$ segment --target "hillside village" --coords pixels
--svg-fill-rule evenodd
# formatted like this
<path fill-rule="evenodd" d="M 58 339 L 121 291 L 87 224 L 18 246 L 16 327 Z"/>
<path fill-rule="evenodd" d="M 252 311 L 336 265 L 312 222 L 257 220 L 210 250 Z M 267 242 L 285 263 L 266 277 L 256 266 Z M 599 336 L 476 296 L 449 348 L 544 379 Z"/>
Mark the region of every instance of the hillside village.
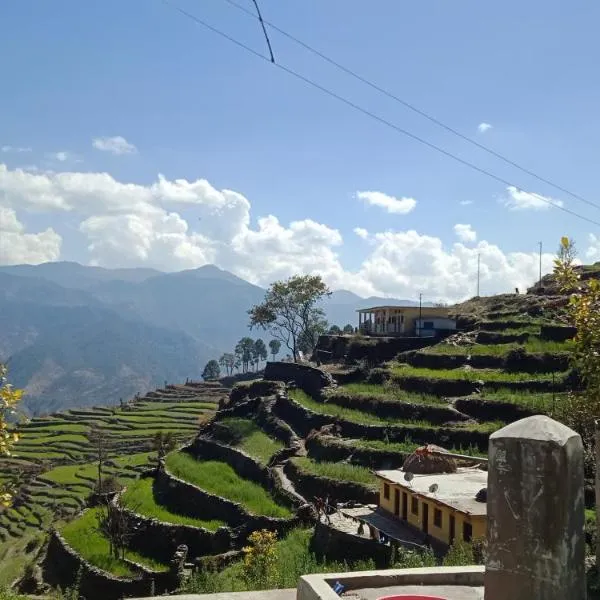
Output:
<path fill-rule="evenodd" d="M 56 589 L 73 590 L 88 600 L 151 596 L 175 592 L 209 593 L 282 588 L 294 599 L 297 582 L 305 574 L 423 566 L 484 564 L 486 554 L 489 435 L 512 423 L 542 414 L 564 422 L 569 409 L 569 393 L 583 385 L 571 367 L 575 329 L 565 322 L 567 299 L 549 278 L 525 293 L 479 298 L 451 307 L 376 306 L 358 309 L 355 333 L 321 334 L 310 363 L 268 361 L 263 371 L 223 377 L 216 381 L 167 383 L 161 388 L 110 407 L 80 408 L 33 419 L 19 426 L 20 438 L 11 456 L 2 459 L 1 481 L 13 489 L 13 504 L 0 513 L 0 583 L 24 594 L 47 595 Z M 587 453 L 584 466 L 585 546 L 590 561 L 595 552 L 596 528 L 593 454 Z M 584 279 L 596 276 L 599 265 L 581 270 Z"/>

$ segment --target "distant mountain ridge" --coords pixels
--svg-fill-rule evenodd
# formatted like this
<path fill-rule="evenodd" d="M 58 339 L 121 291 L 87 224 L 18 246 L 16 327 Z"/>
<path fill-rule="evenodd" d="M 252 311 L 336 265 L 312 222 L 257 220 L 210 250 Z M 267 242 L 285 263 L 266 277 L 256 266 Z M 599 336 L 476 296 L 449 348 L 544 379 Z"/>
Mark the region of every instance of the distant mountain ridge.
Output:
<path fill-rule="evenodd" d="M 198 379 L 205 363 L 232 349 L 242 336 L 269 338 L 265 333 L 249 331 L 247 309 L 263 299 L 265 290 L 213 265 L 172 273 L 164 273 L 151 269 L 106 269 L 67 262 L 0 267 L 0 360 L 9 360 L 13 383 L 27 391 L 25 406 L 36 414 L 77 406 L 109 404 L 162 384 L 191 378 Z M 364 299 L 347 290 L 339 290 L 323 302 L 328 321 L 335 325 L 357 324 L 356 309 L 379 305 L 418 304 L 418 302 L 375 297 Z"/>

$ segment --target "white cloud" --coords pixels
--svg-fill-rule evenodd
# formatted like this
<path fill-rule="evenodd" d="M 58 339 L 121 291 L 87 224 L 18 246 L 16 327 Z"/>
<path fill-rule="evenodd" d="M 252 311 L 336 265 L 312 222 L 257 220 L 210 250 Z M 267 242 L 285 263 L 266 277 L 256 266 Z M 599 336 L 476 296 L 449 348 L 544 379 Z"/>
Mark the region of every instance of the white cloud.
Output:
<path fill-rule="evenodd" d="M 354 227 L 353 232 L 359 237 L 366 240 L 369 236 L 369 232 L 365 229 L 361 227 Z"/>
<path fill-rule="evenodd" d="M 379 207 L 385 209 L 388 213 L 399 214 L 409 214 L 416 206 L 417 202 L 414 198 L 404 197 L 399 199 L 381 192 L 375 191 L 358 191 L 356 195 L 358 199 L 363 201 L 370 205 Z"/>
<path fill-rule="evenodd" d="M 508 195 L 502 199 L 503 203 L 511 210 L 517 211 L 520 210 L 548 210 L 553 205 L 562 207 L 564 203 L 560 200 L 534 193 L 526 192 L 510 185 L 507 189 Z"/>
<path fill-rule="evenodd" d="M 112 137 L 99 137 L 92 140 L 93 147 L 101 151 L 109 152 L 115 155 L 132 154 L 137 153 L 137 149 L 134 144 L 129 143 L 123 136 L 114 136 Z"/>
<path fill-rule="evenodd" d="M 461 242 L 467 243 L 471 242 L 475 242 L 477 238 L 477 234 L 472 228 L 470 224 L 454 224 L 454 232 Z"/>
<path fill-rule="evenodd" d="M 589 238 L 589 243 L 590 245 L 587 250 L 585 255 L 589 262 L 595 262 L 600 261 L 600 237 L 590 233 Z"/>
<path fill-rule="evenodd" d="M 59 257 L 60 237 L 51 230 L 27 235 L 16 219 L 15 211 L 40 212 L 60 217 L 67 213 L 79 222 L 79 232 L 87 241 L 87 253 L 77 260 L 109 267 L 146 266 L 171 271 L 213 263 L 259 285 L 300 272 L 321 274 L 333 289 L 350 289 L 363 296 L 374 295 L 415 298 L 421 290 L 428 300 L 454 301 L 474 295 L 476 285 L 477 255 L 481 253 L 481 292 L 487 294 L 524 289 L 537 279 L 538 253 L 505 253 L 497 246 L 484 240 L 469 245 L 459 242 L 446 247 L 440 239 L 411 230 L 368 233 L 356 227 L 357 236 L 368 235 L 367 251 L 356 269 L 346 269 L 339 255 L 343 240 L 339 230 L 308 218 L 283 224 L 275 215 L 259 215 L 255 226 L 251 224 L 251 203 L 239 192 L 215 189 L 207 180 L 169 180 L 162 176 L 145 185 L 118 181 L 107 173 L 53 172 L 29 172 L 0 165 L 0 204 L 3 208 L 3 230 L 13 236 L 7 247 L 16 257 L 4 250 L 3 261 L 36 262 Z M 544 255 L 544 268 L 551 271 L 553 255 Z M 193 212 L 193 217 L 186 220 L 185 215 Z"/>
<path fill-rule="evenodd" d="M 8 145 L 4 145 L 0 147 L 0 151 L 4 153 L 25 153 L 30 152 L 33 150 L 29 147 L 16 147 Z"/>
<path fill-rule="evenodd" d="M 485 122 L 481 122 L 478 126 L 477 128 L 479 132 L 480 133 L 484 133 L 491 129 L 493 126 L 490 124 Z"/>
<path fill-rule="evenodd" d="M 53 229 L 49 228 L 42 232 L 36 234 L 26 233 L 23 224 L 18 220 L 15 210 L 0 206 L 0 265 L 21 264 L 21 263 L 38 264 L 44 262 L 57 260 L 60 256 L 60 251 L 62 239 Z"/>
<path fill-rule="evenodd" d="M 460 205 L 465 206 L 473 204 L 473 201 L 471 200 L 461 200 L 459 203 Z"/>

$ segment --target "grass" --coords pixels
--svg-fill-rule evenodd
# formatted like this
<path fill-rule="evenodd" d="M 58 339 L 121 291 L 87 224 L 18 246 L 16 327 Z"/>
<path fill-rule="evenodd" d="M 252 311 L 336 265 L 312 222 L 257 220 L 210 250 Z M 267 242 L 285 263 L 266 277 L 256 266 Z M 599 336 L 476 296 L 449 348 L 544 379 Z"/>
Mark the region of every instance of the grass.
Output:
<path fill-rule="evenodd" d="M 202 528 L 214 531 L 226 523 L 216 520 L 203 520 L 173 512 L 165 506 L 158 503 L 155 498 L 153 490 L 154 479 L 148 477 L 139 479 L 128 484 L 126 492 L 123 495 L 123 503 L 135 512 L 144 516 L 158 519 L 159 521 Z"/>
<path fill-rule="evenodd" d="M 227 418 L 218 422 L 222 424 L 226 425 L 238 442 L 233 445 L 255 458 L 262 464 L 268 464 L 273 455 L 284 447 L 283 443 L 269 436 L 253 421 L 249 419 L 237 418 Z"/>
<path fill-rule="evenodd" d="M 372 560 L 366 560 L 354 562 L 319 560 L 310 551 L 310 542 L 313 530 L 306 528 L 297 528 L 292 530 L 283 538 L 276 542 L 276 550 L 275 563 L 268 587 L 275 589 L 296 588 L 299 578 L 303 575 L 314 573 L 333 573 L 374 569 L 375 565 Z M 192 594 L 238 592 L 260 589 L 260 586 L 253 585 L 244 578 L 243 563 L 239 561 L 219 571 L 201 571 L 188 580 L 181 591 Z"/>
<path fill-rule="evenodd" d="M 380 384 L 356 383 L 340 385 L 332 395 L 333 397 L 337 393 L 358 396 L 373 397 L 379 400 L 403 402 L 418 404 L 446 404 L 440 398 L 434 395 L 408 392 L 400 389 L 392 383 Z"/>
<path fill-rule="evenodd" d="M 174 452 L 167 456 L 166 465 L 172 474 L 199 487 L 208 492 L 241 504 L 254 514 L 276 517 L 288 517 L 292 515 L 290 509 L 277 503 L 265 488 L 249 480 L 240 477 L 229 464 L 217 461 L 200 461 L 183 452 Z"/>
<path fill-rule="evenodd" d="M 381 417 L 355 409 L 346 408 L 335 404 L 331 402 L 322 403 L 314 400 L 303 391 L 298 389 L 294 389 L 289 392 L 290 397 L 306 408 L 318 413 L 362 424 L 375 425 L 402 425 L 420 427 L 433 427 L 430 422 L 422 421 L 400 420 L 391 418 Z"/>
<path fill-rule="evenodd" d="M 318 461 L 305 457 L 295 457 L 292 460 L 301 470 L 313 475 L 330 478 L 339 481 L 346 481 L 368 486 L 374 488 L 377 486 L 376 476 L 370 470 L 365 467 L 341 462 L 324 462 Z"/>
<path fill-rule="evenodd" d="M 516 349 L 522 348 L 529 353 L 558 353 L 571 352 L 573 348 L 573 344 L 571 341 L 559 342 L 537 338 L 531 338 L 523 344 L 514 343 L 500 344 L 475 344 L 464 346 L 456 346 L 444 343 L 437 344 L 421 350 L 421 353 L 441 355 L 455 355 L 459 356 L 474 355 L 484 355 L 503 356 Z"/>
<path fill-rule="evenodd" d="M 474 381 L 480 380 L 494 382 L 544 381 L 552 382 L 554 379 L 558 382 L 565 378 L 568 373 L 564 372 L 554 373 L 536 373 L 508 372 L 490 369 L 432 369 L 412 367 L 407 365 L 398 365 L 392 367 L 392 373 L 396 378 L 417 377 L 432 379 L 459 380 Z"/>
<path fill-rule="evenodd" d="M 84 558 L 94 565 L 119 577 L 131 577 L 134 573 L 127 563 L 109 554 L 109 540 L 98 532 L 98 520 L 99 510 L 95 508 L 86 511 L 79 517 L 70 522 L 63 527 L 61 533 L 68 544 Z M 137 562 L 154 570 L 162 571 L 167 570 L 167 566 L 135 552 L 128 550 L 125 555 L 129 560 Z"/>
<path fill-rule="evenodd" d="M 479 396 L 474 396 L 474 398 L 479 398 L 486 401 L 497 402 L 504 402 L 521 406 L 538 411 L 549 411 L 562 402 L 568 396 L 567 392 L 533 392 L 525 390 L 514 391 L 509 389 L 500 388 L 493 390 L 489 389 Z"/>

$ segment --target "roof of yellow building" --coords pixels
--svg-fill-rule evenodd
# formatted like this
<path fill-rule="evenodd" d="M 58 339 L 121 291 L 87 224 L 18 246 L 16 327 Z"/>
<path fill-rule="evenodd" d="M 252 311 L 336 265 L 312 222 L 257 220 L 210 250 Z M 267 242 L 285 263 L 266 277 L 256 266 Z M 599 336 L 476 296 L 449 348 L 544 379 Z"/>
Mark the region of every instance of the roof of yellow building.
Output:
<path fill-rule="evenodd" d="M 402 469 L 377 471 L 376 475 L 391 483 L 400 485 L 412 493 L 445 505 L 463 513 L 473 515 L 487 515 L 487 507 L 485 502 L 478 502 L 475 498 L 477 493 L 483 488 L 487 487 L 487 472 L 476 468 L 458 468 L 456 473 L 447 473 L 420 475 L 414 474 L 410 483 L 404 479 L 405 473 Z M 437 484 L 438 488 L 434 493 L 429 490 L 433 484 Z"/>
<path fill-rule="evenodd" d="M 419 310 L 419 304 L 415 305 L 411 305 L 405 306 L 394 305 L 374 306 L 376 307 L 357 309 L 356 313 L 357 312 L 372 312 L 384 310 L 394 310 L 392 309 L 400 310 L 415 309 Z M 430 306 L 422 306 L 421 309 L 423 313 L 430 312 L 448 312 L 450 307 Z"/>

